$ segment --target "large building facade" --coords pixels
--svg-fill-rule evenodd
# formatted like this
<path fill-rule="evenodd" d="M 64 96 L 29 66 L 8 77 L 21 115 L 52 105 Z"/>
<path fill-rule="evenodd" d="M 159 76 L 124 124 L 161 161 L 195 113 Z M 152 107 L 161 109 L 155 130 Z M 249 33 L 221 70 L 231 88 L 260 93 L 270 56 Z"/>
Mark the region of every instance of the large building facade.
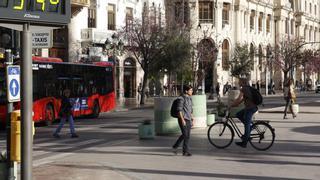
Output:
<path fill-rule="evenodd" d="M 72 19 L 69 25 L 69 61 L 73 62 L 84 61 L 113 61 L 115 64 L 116 77 L 115 78 L 115 86 L 118 99 L 124 98 L 132 98 L 137 97 L 137 89 L 140 82 L 142 82 L 143 76 L 143 71 L 141 67 L 134 57 L 127 53 L 123 53 L 122 48 L 126 45 L 123 39 L 115 35 L 126 26 L 134 19 L 141 19 L 144 13 L 150 9 L 160 9 L 164 10 L 163 1 L 155 0 L 125 0 L 121 1 L 117 0 L 91 0 L 87 6 L 74 6 Z"/>
<path fill-rule="evenodd" d="M 250 74 L 250 80 L 253 85 L 258 81 L 264 85 L 274 81 L 276 88 L 280 89 L 283 81 L 283 73 L 275 68 L 269 69 L 266 66 L 267 62 L 272 61 L 272 58 L 267 58 L 268 51 L 278 43 L 287 39 L 300 39 L 306 42 L 319 42 L 304 46 L 304 48 L 319 49 L 320 45 L 320 2 L 317 0 L 168 0 L 166 3 L 167 17 L 172 21 L 182 14 L 183 18 L 183 22 L 191 27 L 191 42 L 196 46 L 202 43 L 213 47 L 215 55 L 212 60 L 212 67 L 206 74 L 206 92 L 208 92 L 210 87 L 214 87 L 216 83 L 224 84 L 227 82 L 235 84 L 235 80 L 230 73 L 230 68 L 227 62 L 231 59 L 236 43 L 249 45 L 250 50 L 256 49 L 262 56 L 255 55 L 251 57 L 254 64 L 254 67 Z M 295 78 L 301 78 L 305 75 L 297 68 L 295 71 Z M 208 61 L 205 59 L 200 59 L 198 65 L 203 61 Z M 185 6 L 182 8 L 178 7 Z"/>

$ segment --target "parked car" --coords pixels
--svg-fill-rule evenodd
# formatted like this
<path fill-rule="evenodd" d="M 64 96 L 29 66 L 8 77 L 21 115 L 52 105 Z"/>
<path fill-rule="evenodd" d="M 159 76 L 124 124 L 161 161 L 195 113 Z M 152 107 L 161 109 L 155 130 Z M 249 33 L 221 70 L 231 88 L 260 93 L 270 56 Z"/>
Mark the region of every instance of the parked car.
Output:
<path fill-rule="evenodd" d="M 320 84 L 317 84 L 315 89 L 315 93 L 319 93 L 320 91 Z"/>

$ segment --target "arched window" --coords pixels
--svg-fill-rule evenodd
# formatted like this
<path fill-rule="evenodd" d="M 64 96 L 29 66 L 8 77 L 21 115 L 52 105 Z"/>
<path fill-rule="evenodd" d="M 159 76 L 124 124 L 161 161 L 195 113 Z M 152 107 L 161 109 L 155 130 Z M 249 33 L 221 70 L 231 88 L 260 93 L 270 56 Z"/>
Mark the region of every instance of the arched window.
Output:
<path fill-rule="evenodd" d="M 258 26 L 259 32 L 262 32 L 262 27 L 263 13 L 261 12 L 259 13 Z"/>
<path fill-rule="evenodd" d="M 267 18 L 266 22 L 267 20 L 266 25 L 266 30 L 269 34 L 270 33 L 271 21 L 271 15 L 269 14 L 268 13 Z"/>
<path fill-rule="evenodd" d="M 255 19 L 255 11 L 253 10 L 251 10 L 250 19 L 250 30 L 252 30 L 253 32 L 255 25 L 254 23 Z"/>
<path fill-rule="evenodd" d="M 312 28 L 313 30 L 312 26 L 309 30 L 309 41 L 312 41 Z"/>
<path fill-rule="evenodd" d="M 214 61 L 214 43 L 209 39 L 202 39 L 198 45 L 197 49 L 199 58 L 200 58 L 199 67 L 200 69 L 204 69 L 206 66 L 207 65 Z"/>
<path fill-rule="evenodd" d="M 230 52 L 229 42 L 226 40 L 224 40 L 222 46 L 222 66 L 223 70 L 229 70 L 229 50 Z"/>

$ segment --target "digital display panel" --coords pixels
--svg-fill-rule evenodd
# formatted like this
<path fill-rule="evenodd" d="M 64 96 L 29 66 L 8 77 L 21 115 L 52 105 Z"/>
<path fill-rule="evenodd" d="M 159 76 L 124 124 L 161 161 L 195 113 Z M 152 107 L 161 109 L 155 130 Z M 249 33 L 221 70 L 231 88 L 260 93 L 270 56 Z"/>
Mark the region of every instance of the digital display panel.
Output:
<path fill-rule="evenodd" d="M 24 22 L 28 22 L 38 24 L 50 24 L 55 23 L 62 24 L 66 24 L 70 22 L 70 10 L 71 12 L 70 4 L 70 0 L 0 0 L 0 21 L 9 21 Z"/>

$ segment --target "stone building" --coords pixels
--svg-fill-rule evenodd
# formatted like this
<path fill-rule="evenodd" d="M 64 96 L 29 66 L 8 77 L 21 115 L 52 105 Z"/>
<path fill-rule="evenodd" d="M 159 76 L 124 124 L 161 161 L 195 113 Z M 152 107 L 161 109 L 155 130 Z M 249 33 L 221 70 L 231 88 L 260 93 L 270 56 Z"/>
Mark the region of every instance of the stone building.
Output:
<path fill-rule="evenodd" d="M 207 69 L 205 84 L 206 92 L 218 82 L 223 85 L 227 82 L 235 85 L 235 79 L 230 76 L 230 69 L 227 64 L 231 57 L 235 46 L 238 43 L 242 44 L 248 43 L 250 50 L 257 49 L 258 52 L 264 55 L 259 57 L 255 55 L 251 57 L 254 67 L 250 74 L 250 80 L 252 85 L 259 81 L 264 85 L 274 81 L 276 88 L 280 89 L 283 81 L 283 73 L 274 67 L 269 70 L 266 66 L 267 63 L 272 63 L 273 59 L 272 56 L 267 56 L 270 52 L 270 47 L 273 47 L 281 41 L 293 39 L 302 39 L 306 42 L 320 42 L 320 2 L 317 0 L 166 0 L 166 14 L 170 22 L 176 19 L 183 19 L 182 22 L 191 27 L 191 42 L 196 46 L 203 43 L 212 47 L 214 56 L 209 59 L 199 59 L 198 64 L 208 61 L 211 61 L 212 68 Z M 302 47 L 304 48 L 319 49 L 320 43 L 313 43 Z M 305 75 L 297 67 L 295 70 L 295 78 L 300 78 Z"/>

